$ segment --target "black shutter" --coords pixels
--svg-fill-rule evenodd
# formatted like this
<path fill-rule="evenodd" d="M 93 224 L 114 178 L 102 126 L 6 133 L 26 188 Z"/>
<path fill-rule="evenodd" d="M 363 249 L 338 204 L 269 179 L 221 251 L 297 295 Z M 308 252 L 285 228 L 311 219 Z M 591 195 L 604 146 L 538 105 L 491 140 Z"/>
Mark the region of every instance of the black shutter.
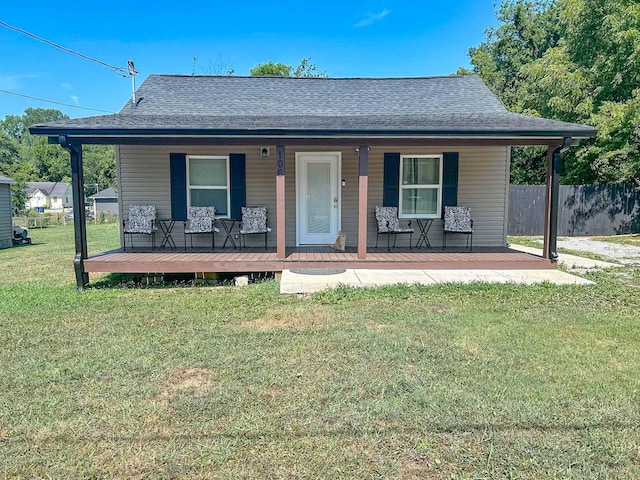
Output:
<path fill-rule="evenodd" d="M 171 200 L 171 216 L 173 220 L 183 221 L 187 219 L 187 197 L 186 174 L 186 154 L 182 153 L 170 153 L 170 178 Z"/>
<path fill-rule="evenodd" d="M 459 152 L 443 152 L 443 183 L 442 188 L 443 192 L 442 203 L 443 207 L 442 211 L 442 215 L 444 215 L 444 206 L 457 206 L 458 184 L 459 156 Z"/>
<path fill-rule="evenodd" d="M 229 216 L 230 218 L 239 219 L 241 218 L 241 207 L 246 206 L 246 165 L 245 154 L 232 154 L 229 155 L 230 163 L 230 209 Z"/>
<path fill-rule="evenodd" d="M 384 153 L 384 169 L 383 173 L 384 177 L 383 182 L 383 206 L 398 207 L 399 203 L 399 187 L 400 157 L 400 153 Z"/>

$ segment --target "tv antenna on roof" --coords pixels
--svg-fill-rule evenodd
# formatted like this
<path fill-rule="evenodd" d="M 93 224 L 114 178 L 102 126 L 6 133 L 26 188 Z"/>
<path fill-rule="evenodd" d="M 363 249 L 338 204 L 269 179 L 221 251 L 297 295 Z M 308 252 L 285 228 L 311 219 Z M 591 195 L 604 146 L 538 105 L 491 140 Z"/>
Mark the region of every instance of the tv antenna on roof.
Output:
<path fill-rule="evenodd" d="M 133 106 L 136 106 L 135 84 L 135 76 L 140 73 L 139 72 L 135 67 L 133 60 L 128 60 L 127 64 L 128 66 L 128 73 L 132 80 L 132 96 Z"/>

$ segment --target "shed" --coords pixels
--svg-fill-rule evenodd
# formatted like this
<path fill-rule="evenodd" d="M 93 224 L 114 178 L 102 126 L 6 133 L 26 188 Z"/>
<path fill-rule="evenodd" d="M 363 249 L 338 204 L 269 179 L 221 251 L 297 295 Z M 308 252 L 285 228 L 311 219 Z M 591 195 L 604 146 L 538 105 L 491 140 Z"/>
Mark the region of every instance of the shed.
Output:
<path fill-rule="evenodd" d="M 119 216 L 118 193 L 114 188 L 110 187 L 93 194 L 87 198 L 93 202 L 93 210 L 96 219 L 99 218 L 99 214 L 103 211 L 106 215 Z"/>
<path fill-rule="evenodd" d="M 12 216 L 11 193 L 11 185 L 16 183 L 15 181 L 7 177 L 0 175 L 0 248 L 7 248 L 12 246 Z"/>

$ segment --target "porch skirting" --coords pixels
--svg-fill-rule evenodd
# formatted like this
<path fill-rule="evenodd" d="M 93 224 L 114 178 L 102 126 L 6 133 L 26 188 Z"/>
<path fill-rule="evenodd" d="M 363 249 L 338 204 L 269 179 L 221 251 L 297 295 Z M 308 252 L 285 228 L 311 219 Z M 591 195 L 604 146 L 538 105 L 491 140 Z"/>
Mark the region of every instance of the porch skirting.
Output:
<path fill-rule="evenodd" d="M 369 249 L 365 259 L 358 259 L 357 249 L 348 249 L 344 252 L 337 252 L 329 247 L 307 247 L 303 248 L 287 249 L 285 259 L 277 260 L 276 248 L 268 250 L 253 248 L 239 250 L 231 249 L 210 250 L 194 249 L 187 251 L 152 251 L 140 249 L 132 251 L 115 250 L 91 256 L 84 261 L 85 272 L 152 273 L 239 272 L 261 272 L 272 271 L 279 272 L 285 269 L 304 268 L 397 269 L 417 270 L 428 269 L 489 269 L 498 270 L 521 269 L 556 269 L 556 263 L 531 254 L 520 252 L 506 248 L 477 248 L 472 252 L 453 249 L 442 251 L 437 249 L 421 251 L 398 248 L 390 252 L 385 249 Z"/>

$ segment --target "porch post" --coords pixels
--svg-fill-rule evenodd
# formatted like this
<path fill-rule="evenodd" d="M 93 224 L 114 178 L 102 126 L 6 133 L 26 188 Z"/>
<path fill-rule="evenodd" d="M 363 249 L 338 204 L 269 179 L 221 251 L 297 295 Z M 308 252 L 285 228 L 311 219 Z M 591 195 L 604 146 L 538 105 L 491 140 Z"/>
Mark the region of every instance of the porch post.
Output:
<path fill-rule="evenodd" d="M 558 256 L 557 251 L 558 218 L 559 214 L 559 179 L 561 167 L 561 154 L 569 148 L 571 143 L 571 138 L 566 137 L 561 145 L 552 151 L 550 147 L 547 156 L 548 165 L 547 178 L 547 188 L 545 224 L 545 234 L 543 258 L 556 261 Z"/>
<path fill-rule="evenodd" d="M 546 179 L 545 210 L 543 248 L 543 258 L 550 260 L 549 252 L 551 215 L 550 209 L 551 205 L 552 189 L 551 190 L 553 175 L 553 148 L 548 145 L 547 152 L 547 170 Z"/>
<path fill-rule="evenodd" d="M 65 134 L 59 137 L 59 144 L 70 153 L 72 177 L 73 208 L 74 216 L 75 250 L 74 265 L 77 288 L 78 291 L 83 291 L 89 282 L 88 274 L 84 269 L 84 260 L 88 257 L 84 202 L 82 145 L 70 144 Z"/>
<path fill-rule="evenodd" d="M 286 212 L 285 207 L 286 190 L 285 175 L 285 145 L 276 145 L 276 205 L 277 211 L 276 216 L 277 220 L 276 231 L 277 244 L 276 253 L 276 259 L 280 260 L 284 260 L 286 256 L 286 227 L 285 216 Z"/>
<path fill-rule="evenodd" d="M 367 216 L 368 206 L 367 202 L 368 186 L 368 158 L 369 146 L 361 146 L 358 148 L 359 158 L 359 168 L 358 225 L 358 236 L 357 259 L 365 259 L 367 251 Z"/>

